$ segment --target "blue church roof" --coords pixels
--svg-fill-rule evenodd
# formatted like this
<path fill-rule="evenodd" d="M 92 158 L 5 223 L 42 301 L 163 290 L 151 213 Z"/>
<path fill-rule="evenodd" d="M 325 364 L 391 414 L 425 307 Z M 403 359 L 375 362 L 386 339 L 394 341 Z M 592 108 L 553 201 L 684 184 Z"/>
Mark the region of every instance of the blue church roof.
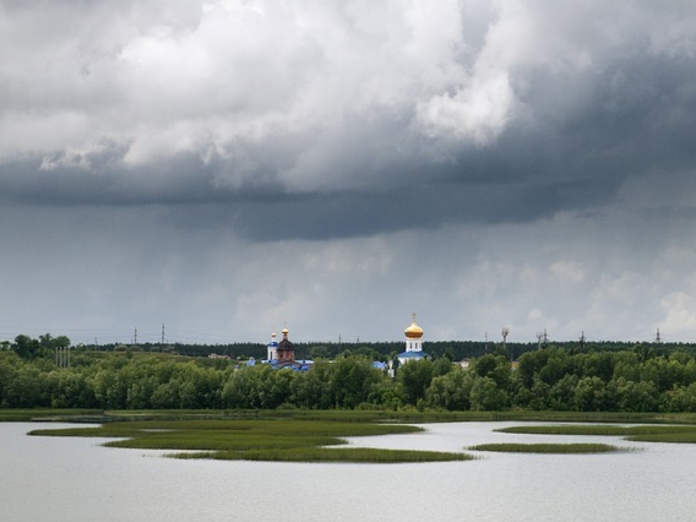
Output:
<path fill-rule="evenodd" d="M 401 353 L 397 356 L 400 358 L 409 359 L 417 359 L 429 357 L 430 356 L 426 353 L 421 351 L 406 351 Z"/>

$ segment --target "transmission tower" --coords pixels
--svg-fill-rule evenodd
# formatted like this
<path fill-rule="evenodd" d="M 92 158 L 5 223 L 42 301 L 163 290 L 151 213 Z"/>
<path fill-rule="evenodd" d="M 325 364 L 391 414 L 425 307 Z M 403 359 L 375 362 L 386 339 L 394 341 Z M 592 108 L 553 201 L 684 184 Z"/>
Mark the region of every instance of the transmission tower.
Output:
<path fill-rule="evenodd" d="M 509 335 L 510 329 L 507 327 L 503 327 L 501 331 L 501 334 L 503 338 L 503 348 L 505 352 L 507 352 L 506 343 L 507 336 Z M 510 354 L 510 358 L 512 361 L 513 357 L 512 353 L 510 353 Z"/>

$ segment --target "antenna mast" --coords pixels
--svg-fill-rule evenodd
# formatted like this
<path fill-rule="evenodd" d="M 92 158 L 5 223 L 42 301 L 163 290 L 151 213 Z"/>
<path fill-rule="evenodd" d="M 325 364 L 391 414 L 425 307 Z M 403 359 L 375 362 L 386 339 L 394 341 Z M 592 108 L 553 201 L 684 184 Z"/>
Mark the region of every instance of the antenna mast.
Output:
<path fill-rule="evenodd" d="M 507 353 L 506 343 L 506 339 L 509 334 L 510 329 L 507 327 L 503 327 L 501 333 L 501 334 L 503 338 L 503 348 Z M 510 353 L 510 359 L 512 360 L 513 358 L 512 353 Z"/>

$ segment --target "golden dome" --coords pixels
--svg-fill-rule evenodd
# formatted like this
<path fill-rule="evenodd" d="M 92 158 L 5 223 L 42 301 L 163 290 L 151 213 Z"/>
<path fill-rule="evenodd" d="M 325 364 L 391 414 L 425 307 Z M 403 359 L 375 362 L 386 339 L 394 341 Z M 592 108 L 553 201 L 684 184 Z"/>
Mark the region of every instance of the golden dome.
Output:
<path fill-rule="evenodd" d="M 416 339 L 423 337 L 423 329 L 419 327 L 416 323 L 415 318 L 415 314 L 413 314 L 413 321 L 411 325 L 407 328 L 406 328 L 404 332 L 407 338 Z"/>

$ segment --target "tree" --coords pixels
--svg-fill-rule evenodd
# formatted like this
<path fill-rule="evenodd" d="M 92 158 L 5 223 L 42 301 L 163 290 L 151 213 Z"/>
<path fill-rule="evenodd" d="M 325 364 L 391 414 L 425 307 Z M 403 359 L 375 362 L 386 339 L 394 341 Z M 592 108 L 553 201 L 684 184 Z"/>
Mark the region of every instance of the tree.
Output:
<path fill-rule="evenodd" d="M 471 409 L 470 393 L 474 383 L 474 379 L 470 372 L 466 372 L 459 367 L 455 367 L 446 374 L 434 377 L 426 392 L 425 400 L 428 407 L 435 408 L 443 408 L 450 411 L 462 411 Z"/>
<path fill-rule="evenodd" d="M 400 367 L 397 374 L 397 378 L 400 388 L 403 400 L 405 404 L 416 405 L 419 399 L 424 399 L 428 388 L 430 386 L 433 376 L 433 366 L 431 362 L 425 359 L 407 362 Z"/>
<path fill-rule="evenodd" d="M 653 412 L 658 410 L 659 394 L 654 382 L 642 381 L 637 383 L 633 381 L 627 381 L 623 378 L 620 378 L 612 383 L 616 386 L 618 409 L 625 412 Z"/>
<path fill-rule="evenodd" d="M 318 359 L 329 359 L 331 356 L 331 352 L 329 348 L 323 344 L 319 346 L 315 346 L 309 349 L 309 353 L 310 357 L 315 360 Z"/>
<path fill-rule="evenodd" d="M 576 388 L 579 380 L 577 375 L 567 373 L 552 386 L 548 391 L 548 408 L 553 410 L 564 411 L 572 409 Z"/>
<path fill-rule="evenodd" d="M 15 339 L 13 349 L 22 359 L 33 359 L 40 354 L 41 345 L 38 341 L 28 336 L 22 334 L 17 336 Z"/>
<path fill-rule="evenodd" d="M 576 409 L 580 411 L 606 411 L 607 402 L 606 391 L 606 387 L 604 381 L 600 378 L 596 376 L 581 378 L 576 387 L 574 395 L 574 401 Z"/>
<path fill-rule="evenodd" d="M 454 367 L 451 359 L 445 355 L 434 360 L 433 363 L 433 376 L 435 377 L 444 375 L 450 372 Z"/>
<path fill-rule="evenodd" d="M 518 360 L 517 376 L 527 388 L 531 389 L 534 383 L 534 377 L 546 364 L 551 353 L 550 349 L 543 349 L 522 354 Z"/>
<path fill-rule="evenodd" d="M 335 406 L 343 408 L 355 408 L 360 404 L 367 401 L 372 389 L 380 380 L 382 376 L 380 371 L 372 367 L 372 363 L 370 359 L 362 357 L 341 357 L 332 364 L 329 390 L 334 399 Z"/>
<path fill-rule="evenodd" d="M 596 352 L 587 355 L 584 362 L 584 376 L 589 377 L 598 377 L 605 383 L 612 379 L 614 372 L 614 355 L 610 352 L 605 351 L 601 352 Z"/>
<path fill-rule="evenodd" d="M 492 411 L 504 409 L 507 405 L 508 397 L 504 390 L 500 390 L 494 380 L 489 377 L 480 377 L 475 379 L 470 393 L 471 409 L 478 411 Z"/>
<path fill-rule="evenodd" d="M 329 409 L 335 406 L 330 389 L 331 371 L 331 364 L 324 360 L 316 361 L 307 373 L 302 374 L 291 382 L 291 392 L 293 399 L 298 407 L 312 409 Z"/>

